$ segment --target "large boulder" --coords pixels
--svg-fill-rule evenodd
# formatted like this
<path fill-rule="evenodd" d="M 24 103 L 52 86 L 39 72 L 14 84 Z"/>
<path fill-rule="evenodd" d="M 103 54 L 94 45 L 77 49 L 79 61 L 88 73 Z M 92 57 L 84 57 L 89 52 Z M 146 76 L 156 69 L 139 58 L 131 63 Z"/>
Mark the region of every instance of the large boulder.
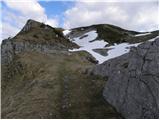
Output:
<path fill-rule="evenodd" d="M 106 101 L 107 101 L 115 107 L 117 111 L 121 113 L 125 118 L 159 118 L 159 64 L 158 60 L 159 54 L 159 41 L 160 40 L 156 39 L 153 41 L 148 41 L 140 45 L 136 48 L 136 47 L 131 48 L 130 52 L 119 57 L 107 61 L 100 65 L 98 65 L 93 69 L 90 72 L 95 75 L 100 75 L 108 78 L 108 80 L 103 91 L 103 95 Z"/>

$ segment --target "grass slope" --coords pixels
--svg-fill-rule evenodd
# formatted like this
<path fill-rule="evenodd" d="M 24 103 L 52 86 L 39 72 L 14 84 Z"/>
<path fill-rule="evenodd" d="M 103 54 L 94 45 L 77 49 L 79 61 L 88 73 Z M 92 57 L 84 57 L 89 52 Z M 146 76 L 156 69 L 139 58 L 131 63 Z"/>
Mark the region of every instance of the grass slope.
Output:
<path fill-rule="evenodd" d="M 96 76 L 91 76 L 84 74 L 85 68 L 95 65 L 89 61 L 88 62 L 88 57 L 92 57 L 88 53 L 84 52 L 78 52 L 72 53 L 66 52 L 58 51 L 54 54 L 45 54 L 34 52 L 26 52 L 22 54 L 17 55 L 15 60 L 8 67 L 7 73 L 5 73 L 4 65 L 2 68 L 2 104 L 2 118 L 120 118 L 120 115 L 107 103 L 103 100 L 102 93 L 103 86 L 105 85 L 106 80 L 100 77 Z"/>
<path fill-rule="evenodd" d="M 42 44 L 56 45 L 61 44 L 67 48 L 79 47 L 77 45 L 71 42 L 70 41 L 70 40 L 64 37 L 62 31 L 64 30 L 61 28 L 54 28 L 48 25 L 46 25 L 43 23 L 38 22 L 33 20 L 28 20 L 26 24 L 23 28 L 13 39 L 15 41 L 20 42 L 24 42 L 26 41 L 31 43 Z"/>
<path fill-rule="evenodd" d="M 159 35 L 159 31 L 158 30 L 156 31 L 152 31 L 151 34 L 150 34 L 143 36 L 134 36 L 137 34 L 141 34 L 146 32 L 140 32 L 132 31 L 124 29 L 121 28 L 113 25 L 107 24 L 96 24 L 98 25 L 93 25 L 85 27 L 83 27 L 73 28 L 71 33 L 70 34 L 71 38 L 80 36 L 87 32 L 92 30 L 96 30 L 98 34 L 98 38 L 97 36 L 96 40 L 100 39 L 99 40 L 103 39 L 104 40 L 110 44 L 119 43 L 127 42 L 132 43 L 136 43 L 146 41 L 155 37 Z"/>

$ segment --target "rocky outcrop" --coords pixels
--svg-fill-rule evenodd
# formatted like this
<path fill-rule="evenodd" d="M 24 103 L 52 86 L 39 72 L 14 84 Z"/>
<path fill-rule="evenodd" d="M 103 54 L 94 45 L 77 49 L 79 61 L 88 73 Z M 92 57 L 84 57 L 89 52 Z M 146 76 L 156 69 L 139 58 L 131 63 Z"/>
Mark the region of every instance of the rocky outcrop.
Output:
<path fill-rule="evenodd" d="M 27 52 L 29 52 L 33 51 L 47 53 L 53 53 L 57 50 L 67 50 L 67 49 L 64 45 L 60 44 L 53 45 L 45 44 L 41 44 L 26 42 L 28 41 L 22 42 L 17 42 L 12 39 L 7 39 L 3 41 L 2 46 L 1 52 L 2 60 L 2 64 L 9 63 L 13 60 L 14 55 L 20 53 L 29 51 Z"/>
<path fill-rule="evenodd" d="M 35 21 L 30 19 L 30 21 L 29 19 L 24 27 L 23 26 L 22 32 L 26 32 L 32 29 L 32 28 L 36 28 L 40 26 L 46 26 L 42 23 L 40 24 L 39 22 Z"/>
<path fill-rule="evenodd" d="M 90 70 L 90 73 L 108 78 L 108 80 L 105 87 L 103 91 L 103 95 L 106 101 L 107 101 L 114 106 L 117 110 L 119 112 L 126 118 L 159 118 L 159 84 L 159 64 L 158 60 L 159 54 L 158 48 L 159 50 L 159 41 L 157 38 L 156 40 L 151 42 L 151 41 L 146 42 L 140 45 L 136 48 L 135 47 L 131 48 L 130 52 L 119 57 L 110 60 L 100 65 L 97 65 L 94 69 Z"/>
<path fill-rule="evenodd" d="M 64 51 L 68 51 L 69 50 L 67 49 L 79 47 L 78 46 L 67 39 L 63 36 L 62 30 L 59 29 L 61 28 L 54 28 L 48 25 L 46 25 L 43 23 L 42 23 L 29 19 L 23 28 L 15 37 L 6 39 L 2 42 L 1 48 L 2 64 L 7 63 L 7 64 L 10 63 L 15 55 L 16 54 L 24 52 L 34 52 L 32 51 L 47 53 L 53 53 L 58 50 Z"/>

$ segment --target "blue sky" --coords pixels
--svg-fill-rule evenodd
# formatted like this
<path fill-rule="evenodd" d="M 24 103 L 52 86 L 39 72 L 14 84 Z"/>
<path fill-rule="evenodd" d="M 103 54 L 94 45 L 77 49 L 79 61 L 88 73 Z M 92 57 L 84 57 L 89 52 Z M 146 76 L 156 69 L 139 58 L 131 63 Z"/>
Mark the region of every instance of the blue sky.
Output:
<path fill-rule="evenodd" d="M 158 29 L 158 0 L 108 0 L 108 2 L 105 0 L 90 0 L 90 2 L 86 0 L 68 1 L 48 0 L 44 1 L 30 0 L 2 0 L 1 3 L 1 11 L 2 15 L 1 24 L 1 39 L 3 39 L 11 36 L 15 36 L 22 28 L 28 19 L 33 19 L 37 21 L 46 23 L 54 27 L 62 27 L 66 29 L 82 26 L 85 26 L 95 24 L 99 24 L 103 23 L 116 25 L 127 29 L 139 31 L 150 31 Z"/>
<path fill-rule="evenodd" d="M 51 1 L 47 2 L 42 1 L 38 2 L 45 8 L 46 13 L 48 16 L 49 17 L 53 17 L 54 16 L 58 17 L 60 25 L 61 26 L 63 26 L 64 18 L 63 20 L 64 16 L 64 12 L 68 9 L 72 7 L 73 7 L 75 2 L 71 1 L 53 1 L 55 2 Z"/>

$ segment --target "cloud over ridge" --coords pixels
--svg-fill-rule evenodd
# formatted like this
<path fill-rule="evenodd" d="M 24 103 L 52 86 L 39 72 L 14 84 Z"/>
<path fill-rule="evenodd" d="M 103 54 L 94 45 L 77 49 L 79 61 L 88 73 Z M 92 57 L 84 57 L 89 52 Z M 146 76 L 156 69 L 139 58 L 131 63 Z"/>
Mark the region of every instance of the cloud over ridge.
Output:
<path fill-rule="evenodd" d="M 72 0 L 69 2 L 75 3 L 71 6 L 63 11 L 62 10 L 63 17 L 58 16 L 53 14 L 52 15 L 48 15 L 47 10 L 38 0 L 22 0 L 24 1 L 19 0 L 15 1 L 16 0 L 3 0 L 1 1 L 2 5 L 2 10 L 1 8 L 2 15 L 2 19 L 0 29 L 1 27 L 2 33 L 0 37 L 0 38 L 4 39 L 5 38 L 16 35 L 24 25 L 28 19 L 33 19 L 40 22 L 43 22 L 52 26 L 55 27 L 73 28 L 75 27 L 86 26 L 94 24 L 111 24 L 119 26 L 127 29 L 139 31 L 148 31 L 157 30 L 158 28 L 158 0 L 106 0 L 92 0 L 80 0 L 72 1 Z M 47 0 L 49 1 L 40 1 L 48 3 L 47 7 L 49 6 L 50 2 L 56 2 L 52 0 L 51 1 Z M 67 1 L 60 1 L 59 4 L 63 4 Z M 61 9 L 63 8 L 59 8 L 57 9 Z M 55 7 L 54 4 L 53 7 Z"/>
<path fill-rule="evenodd" d="M 148 31 L 158 29 L 158 2 L 156 1 L 152 1 L 144 2 L 146 1 L 136 2 L 99 2 L 96 0 L 95 0 L 91 2 L 77 2 L 74 7 L 65 11 L 65 21 L 64 25 L 66 28 L 70 28 L 88 25 L 94 24 L 107 23 L 117 25 L 124 28 L 133 30 L 142 31 Z"/>

